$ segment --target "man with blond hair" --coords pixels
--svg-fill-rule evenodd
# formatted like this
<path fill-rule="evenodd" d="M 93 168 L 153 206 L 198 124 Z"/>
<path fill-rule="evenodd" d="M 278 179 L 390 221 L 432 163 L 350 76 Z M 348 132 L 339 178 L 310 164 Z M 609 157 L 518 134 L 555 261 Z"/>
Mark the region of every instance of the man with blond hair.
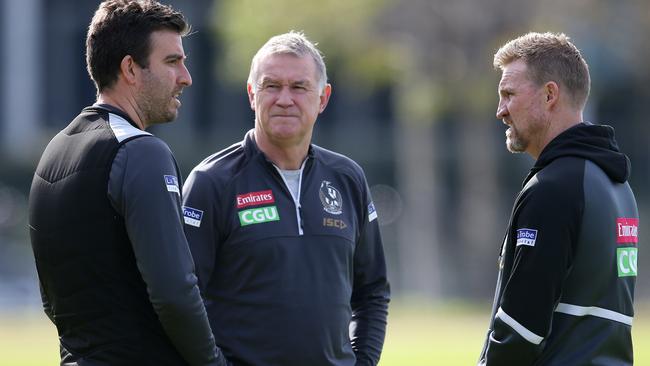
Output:
<path fill-rule="evenodd" d="M 639 217 L 635 198 L 629 185 L 630 160 L 619 151 L 612 127 L 583 122 L 583 110 L 589 93 L 590 81 L 588 67 L 580 52 L 564 34 L 528 33 L 505 44 L 494 56 L 494 67 L 503 71 L 498 88 L 499 98 L 497 117 L 507 126 L 506 145 L 511 152 L 526 152 L 536 160 L 516 200 L 501 250 L 498 280 L 490 327 L 478 365 L 633 365 L 631 330 L 636 273 Z"/>

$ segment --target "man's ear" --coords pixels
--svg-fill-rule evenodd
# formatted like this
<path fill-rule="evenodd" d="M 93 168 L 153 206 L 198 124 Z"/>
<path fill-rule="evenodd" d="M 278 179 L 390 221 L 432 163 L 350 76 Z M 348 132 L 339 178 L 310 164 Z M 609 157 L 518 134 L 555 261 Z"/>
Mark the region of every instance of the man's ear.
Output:
<path fill-rule="evenodd" d="M 547 106 L 551 107 L 555 105 L 559 102 L 560 94 L 560 89 L 557 83 L 553 81 L 549 81 L 544 84 L 544 90 L 546 101 Z"/>
<path fill-rule="evenodd" d="M 127 84 L 132 85 L 136 83 L 137 79 L 137 74 L 136 65 L 135 61 L 131 55 L 125 55 L 120 64 L 120 72 Z"/>
<path fill-rule="evenodd" d="M 319 113 L 322 113 L 325 109 L 329 101 L 331 95 L 332 89 L 331 84 L 327 83 L 329 84 L 326 84 L 320 96 L 320 104 Z"/>
<path fill-rule="evenodd" d="M 250 106 L 253 111 L 255 110 L 255 92 L 253 89 L 253 88 L 252 84 L 248 83 L 247 84 L 247 92 Z"/>

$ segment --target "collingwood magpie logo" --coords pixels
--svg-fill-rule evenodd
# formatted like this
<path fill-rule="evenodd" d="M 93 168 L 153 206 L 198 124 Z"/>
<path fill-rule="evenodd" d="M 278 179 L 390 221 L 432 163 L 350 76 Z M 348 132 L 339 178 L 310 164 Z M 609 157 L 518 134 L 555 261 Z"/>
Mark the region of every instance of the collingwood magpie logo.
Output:
<path fill-rule="evenodd" d="M 323 206 L 325 211 L 331 214 L 338 215 L 342 213 L 342 198 L 340 192 L 335 188 L 327 181 L 322 181 L 319 191 L 319 197 Z"/>

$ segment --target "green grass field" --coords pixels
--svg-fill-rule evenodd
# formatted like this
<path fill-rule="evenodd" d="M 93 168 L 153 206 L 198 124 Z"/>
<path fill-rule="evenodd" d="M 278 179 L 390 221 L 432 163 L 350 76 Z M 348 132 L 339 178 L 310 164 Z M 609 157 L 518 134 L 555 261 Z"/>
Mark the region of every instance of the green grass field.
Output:
<path fill-rule="evenodd" d="M 391 305 L 388 332 L 380 366 L 429 366 L 442 365 L 446 366 L 467 365 L 474 365 L 481 349 L 488 323 L 489 311 L 488 305 L 479 307 L 462 304 L 428 305 L 398 302 Z M 55 329 L 43 313 L 23 312 L 0 312 L 0 353 L 3 359 L 3 365 L 22 366 L 37 366 L 58 365 L 58 346 Z M 638 305 L 633 328 L 633 335 L 635 351 L 635 365 L 650 365 L 650 303 Z"/>

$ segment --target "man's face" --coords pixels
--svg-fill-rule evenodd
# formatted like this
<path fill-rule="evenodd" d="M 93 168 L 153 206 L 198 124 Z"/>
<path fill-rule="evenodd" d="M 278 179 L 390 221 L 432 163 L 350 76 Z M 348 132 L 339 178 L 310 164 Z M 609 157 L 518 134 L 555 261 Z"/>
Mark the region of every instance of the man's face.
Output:
<path fill-rule="evenodd" d="M 250 104 L 256 115 L 256 130 L 260 135 L 255 137 L 264 139 L 274 145 L 283 147 L 299 145 L 311 141 L 312 130 L 319 113 L 325 109 L 331 90 L 329 85 L 319 91 L 315 61 L 309 56 L 298 57 L 290 54 L 278 54 L 267 56 L 259 61 L 255 91 L 252 85 L 248 84 L 248 91 Z"/>
<path fill-rule="evenodd" d="M 504 67 L 498 89 L 499 95 L 499 102 L 496 117 L 509 127 L 506 133 L 506 144 L 509 151 L 513 152 L 539 152 L 544 133 L 549 125 L 543 109 L 545 97 L 542 86 L 538 86 L 528 79 L 527 66 L 523 60 L 515 60 Z"/>
<path fill-rule="evenodd" d="M 162 30 L 153 32 L 150 36 L 151 50 L 149 57 L 149 64 L 147 68 L 141 68 L 141 77 L 136 99 L 141 116 L 140 117 L 146 127 L 158 123 L 173 121 L 177 116 L 181 103 L 178 98 L 184 88 L 191 85 L 192 79 L 185 65 L 185 56 L 180 35 L 172 31 Z"/>

